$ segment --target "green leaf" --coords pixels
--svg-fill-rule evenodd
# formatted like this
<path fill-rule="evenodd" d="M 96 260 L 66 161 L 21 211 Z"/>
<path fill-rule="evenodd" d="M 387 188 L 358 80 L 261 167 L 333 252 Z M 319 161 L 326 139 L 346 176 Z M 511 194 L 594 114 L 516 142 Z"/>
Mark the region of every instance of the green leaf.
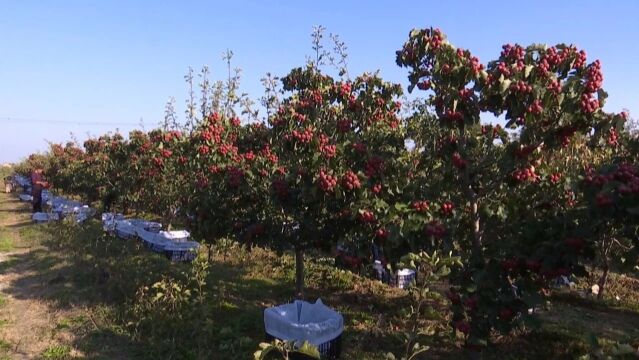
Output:
<path fill-rule="evenodd" d="M 500 91 L 502 94 L 506 92 L 509 88 L 511 83 L 511 80 L 505 79 L 507 80 L 502 81 L 500 85 Z"/>
<path fill-rule="evenodd" d="M 295 352 L 306 355 L 312 358 L 320 360 L 320 354 L 316 346 L 313 345 L 305 341 L 301 347 L 295 351 Z"/>
<path fill-rule="evenodd" d="M 528 65 L 525 67 L 525 71 L 524 74 L 525 78 L 528 78 L 531 72 L 534 67 L 533 65 Z"/>

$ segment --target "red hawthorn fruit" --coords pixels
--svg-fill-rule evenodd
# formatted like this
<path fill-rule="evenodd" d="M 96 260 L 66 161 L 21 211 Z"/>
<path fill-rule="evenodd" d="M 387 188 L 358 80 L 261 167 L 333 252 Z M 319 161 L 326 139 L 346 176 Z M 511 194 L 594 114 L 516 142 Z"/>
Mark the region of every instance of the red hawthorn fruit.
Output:
<path fill-rule="evenodd" d="M 535 260 L 527 260 L 526 263 L 526 267 L 531 271 L 535 273 L 538 273 L 541 268 L 541 264 L 539 261 Z"/>
<path fill-rule="evenodd" d="M 163 159 L 158 157 L 154 157 L 152 160 L 155 166 L 158 167 L 162 167 L 164 163 L 163 164 Z"/>
<path fill-rule="evenodd" d="M 536 100 L 527 108 L 527 112 L 532 114 L 534 115 L 538 115 L 542 113 L 543 111 L 543 107 L 541 101 L 542 100 Z"/>
<path fill-rule="evenodd" d="M 452 203 L 453 202 L 447 201 L 441 204 L 441 211 L 443 215 L 448 216 L 452 214 L 454 208 L 454 204 Z"/>
<path fill-rule="evenodd" d="M 162 157 L 167 158 L 171 157 L 172 153 L 172 151 L 167 149 L 163 149 L 161 152 Z"/>
<path fill-rule="evenodd" d="M 361 184 L 357 174 L 356 174 L 350 170 L 348 170 L 343 176 L 341 180 L 342 185 L 346 190 L 350 191 L 361 188 Z"/>
<path fill-rule="evenodd" d="M 377 183 L 372 186 L 371 191 L 375 194 L 379 194 L 382 190 L 382 185 L 378 183 Z"/>
<path fill-rule="evenodd" d="M 415 211 L 420 212 L 424 212 L 428 210 L 429 208 L 429 202 L 424 200 L 420 200 L 422 201 L 414 201 L 411 205 L 411 206 Z"/>
<path fill-rule="evenodd" d="M 511 309 L 507 308 L 502 308 L 499 312 L 499 318 L 504 321 L 510 321 L 514 317 L 514 313 Z"/>
<path fill-rule="evenodd" d="M 478 302 L 478 300 L 476 296 L 472 296 L 467 298 L 464 300 L 464 305 L 468 310 L 472 312 L 472 311 L 476 310 Z"/>
<path fill-rule="evenodd" d="M 374 213 L 371 211 L 365 210 L 359 214 L 359 220 L 365 223 L 375 223 L 377 220 Z"/>
<path fill-rule="evenodd" d="M 320 150 L 326 158 L 332 158 L 336 156 L 336 145 L 321 145 L 320 148 Z"/>
<path fill-rule="evenodd" d="M 447 293 L 446 295 L 451 302 L 452 304 L 457 305 L 461 304 L 461 302 L 459 294 L 452 290 L 448 292 Z"/>
<path fill-rule="evenodd" d="M 602 193 L 598 193 L 595 198 L 597 207 L 607 207 L 613 204 L 613 200 L 612 199 L 608 194 Z"/>
<path fill-rule="evenodd" d="M 205 155 L 209 153 L 210 149 L 207 145 L 201 145 L 198 147 L 198 151 L 201 155 Z"/>
<path fill-rule="evenodd" d="M 337 128 L 339 132 L 344 133 L 346 133 L 350 131 L 352 125 L 350 119 L 345 118 L 337 121 Z"/>
<path fill-rule="evenodd" d="M 585 246 L 585 242 L 584 239 L 576 237 L 571 237 L 573 238 L 568 238 L 564 241 L 566 245 L 567 246 L 578 252 L 579 251 Z"/>
<path fill-rule="evenodd" d="M 464 169 L 466 166 L 466 162 L 457 151 L 452 156 L 452 160 L 453 166 L 454 166 L 459 169 Z"/>
<path fill-rule="evenodd" d="M 550 181 L 552 184 L 556 184 L 560 181 L 561 177 L 561 173 L 555 173 L 550 176 Z"/>
<path fill-rule="evenodd" d="M 244 176 L 244 171 L 241 169 L 232 166 L 228 168 L 227 167 L 228 180 L 228 184 L 232 187 L 236 187 L 240 185 L 242 180 Z"/>
<path fill-rule="evenodd" d="M 319 174 L 318 184 L 320 188 L 321 189 L 325 192 L 330 193 L 334 191 L 334 188 L 337 184 L 337 178 L 334 176 L 328 173 L 324 170 L 322 169 Z"/>
<path fill-rule="evenodd" d="M 502 260 L 501 265 L 503 271 L 508 272 L 512 271 L 516 269 L 518 265 L 518 261 L 515 259 L 504 259 L 506 260 Z"/>
<path fill-rule="evenodd" d="M 423 81 L 418 83 L 417 86 L 419 90 L 426 90 L 430 89 L 431 85 L 430 81 L 426 80 Z"/>
<path fill-rule="evenodd" d="M 470 333 L 471 329 L 471 327 L 469 323 L 465 321 L 458 321 L 454 322 L 454 328 L 458 331 L 464 334 L 464 335 L 468 335 Z"/>
<path fill-rule="evenodd" d="M 446 231 L 445 227 L 440 223 L 436 221 L 431 221 L 430 223 L 426 225 L 425 230 L 426 235 L 428 236 L 432 236 L 435 238 L 441 238 L 445 235 Z"/>
<path fill-rule="evenodd" d="M 608 144 L 612 146 L 614 146 L 618 145 L 618 137 L 617 133 L 615 129 L 610 129 L 609 131 L 609 135 L 607 141 Z"/>
<path fill-rule="evenodd" d="M 384 228 L 379 228 L 381 229 L 377 229 L 375 233 L 375 236 L 380 239 L 384 239 L 388 238 L 389 234 L 389 232 L 388 230 Z"/>

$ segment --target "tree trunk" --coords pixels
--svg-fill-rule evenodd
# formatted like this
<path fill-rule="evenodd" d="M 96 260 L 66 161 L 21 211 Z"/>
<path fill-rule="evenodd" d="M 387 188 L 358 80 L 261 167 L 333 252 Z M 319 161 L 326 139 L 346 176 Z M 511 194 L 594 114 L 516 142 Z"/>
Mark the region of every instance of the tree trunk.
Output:
<path fill-rule="evenodd" d="M 304 264 L 303 249 L 297 245 L 295 248 L 296 279 L 295 286 L 295 295 L 296 299 L 302 300 L 304 297 L 303 293 L 304 287 Z"/>
<path fill-rule="evenodd" d="M 603 271 L 602 275 L 599 280 L 598 284 L 599 288 L 599 291 L 597 297 L 600 301 L 603 297 L 608 276 L 609 272 L 609 266 L 608 261 L 606 258 L 602 269 Z"/>
<path fill-rule="evenodd" d="M 469 167 L 465 167 L 462 176 L 462 187 L 466 197 L 470 204 L 471 208 L 472 234 L 472 257 L 473 261 L 479 264 L 484 262 L 482 247 L 482 238 L 481 219 L 479 211 L 479 204 L 477 191 L 473 190 Z M 460 131 L 460 138 L 459 140 L 460 152 L 465 153 L 466 141 L 463 128 Z"/>
<path fill-rule="evenodd" d="M 478 202 L 474 198 L 471 204 L 471 212 L 473 228 L 473 256 L 477 259 L 483 259 L 482 252 L 482 237 L 479 210 Z"/>

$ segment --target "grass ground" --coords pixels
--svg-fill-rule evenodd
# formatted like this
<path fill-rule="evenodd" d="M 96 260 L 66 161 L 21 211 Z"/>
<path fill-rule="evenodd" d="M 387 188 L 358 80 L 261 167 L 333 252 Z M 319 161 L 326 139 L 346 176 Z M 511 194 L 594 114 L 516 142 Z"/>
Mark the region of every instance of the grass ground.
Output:
<path fill-rule="evenodd" d="M 294 263 L 290 256 L 259 248 L 248 249 L 232 243 L 214 248 L 210 262 L 203 260 L 191 265 L 170 263 L 163 257 L 146 251 L 136 241 L 123 241 L 103 234 L 97 221 L 78 228 L 72 225 L 36 225 L 30 223 L 27 206 L 18 202 L 13 195 L 0 194 L 0 359 L 59 359 L 78 358 L 101 359 L 249 359 L 263 337 L 262 311 L 265 307 L 290 301 L 293 293 Z M 503 359 L 572 359 L 592 351 L 591 338 L 595 335 L 603 346 L 611 349 L 616 342 L 639 346 L 638 283 L 636 279 L 612 276 L 611 297 L 602 302 L 580 296 L 578 291 L 556 292 L 551 306 L 541 314 L 541 329 L 496 339 L 486 352 L 486 358 Z M 385 359 L 384 353 L 390 351 L 400 354 L 403 344 L 396 331 L 406 321 L 403 314 L 408 301 L 405 293 L 324 264 L 321 260 L 307 262 L 307 298 L 320 298 L 345 316 L 343 359 Z M 456 359 L 464 356 L 452 339 L 440 341 L 424 358 Z M 614 300 L 620 293 L 625 301 Z M 587 287 L 587 281 L 579 286 Z"/>

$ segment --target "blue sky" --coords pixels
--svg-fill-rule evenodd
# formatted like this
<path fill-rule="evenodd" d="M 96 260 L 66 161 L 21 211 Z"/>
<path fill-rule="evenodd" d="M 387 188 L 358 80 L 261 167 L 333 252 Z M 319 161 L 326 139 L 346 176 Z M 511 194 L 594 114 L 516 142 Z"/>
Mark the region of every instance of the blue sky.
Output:
<path fill-rule="evenodd" d="M 256 98 L 263 94 L 260 79 L 267 71 L 281 76 L 293 67 L 302 65 L 310 51 L 310 33 L 313 25 L 324 25 L 328 32 L 338 33 L 349 47 L 349 70 L 351 74 L 379 69 L 384 79 L 405 84 L 406 73 L 394 64 L 394 52 L 404 43 L 410 28 L 433 26 L 441 28 L 455 45 L 469 49 L 483 61 L 496 58 L 504 43 L 573 43 L 587 51 L 589 60 L 602 59 L 604 75 L 604 87 L 611 95 L 605 110 L 618 111 L 626 107 L 634 118 L 639 115 L 639 93 L 635 88 L 639 82 L 639 21 L 639 1 L 503 1 L 224 1 L 58 1 L 0 0 L 0 162 L 13 161 L 47 147 L 45 140 L 57 142 L 69 139 L 71 131 L 79 140 L 117 128 L 126 133 L 143 121 L 148 130 L 162 119 L 165 101 L 173 95 L 181 113 L 187 91 L 182 77 L 190 66 L 210 65 L 214 78 L 224 78 L 225 70 L 220 54 L 227 49 L 234 50 L 234 65 L 243 69 L 243 89 Z"/>

